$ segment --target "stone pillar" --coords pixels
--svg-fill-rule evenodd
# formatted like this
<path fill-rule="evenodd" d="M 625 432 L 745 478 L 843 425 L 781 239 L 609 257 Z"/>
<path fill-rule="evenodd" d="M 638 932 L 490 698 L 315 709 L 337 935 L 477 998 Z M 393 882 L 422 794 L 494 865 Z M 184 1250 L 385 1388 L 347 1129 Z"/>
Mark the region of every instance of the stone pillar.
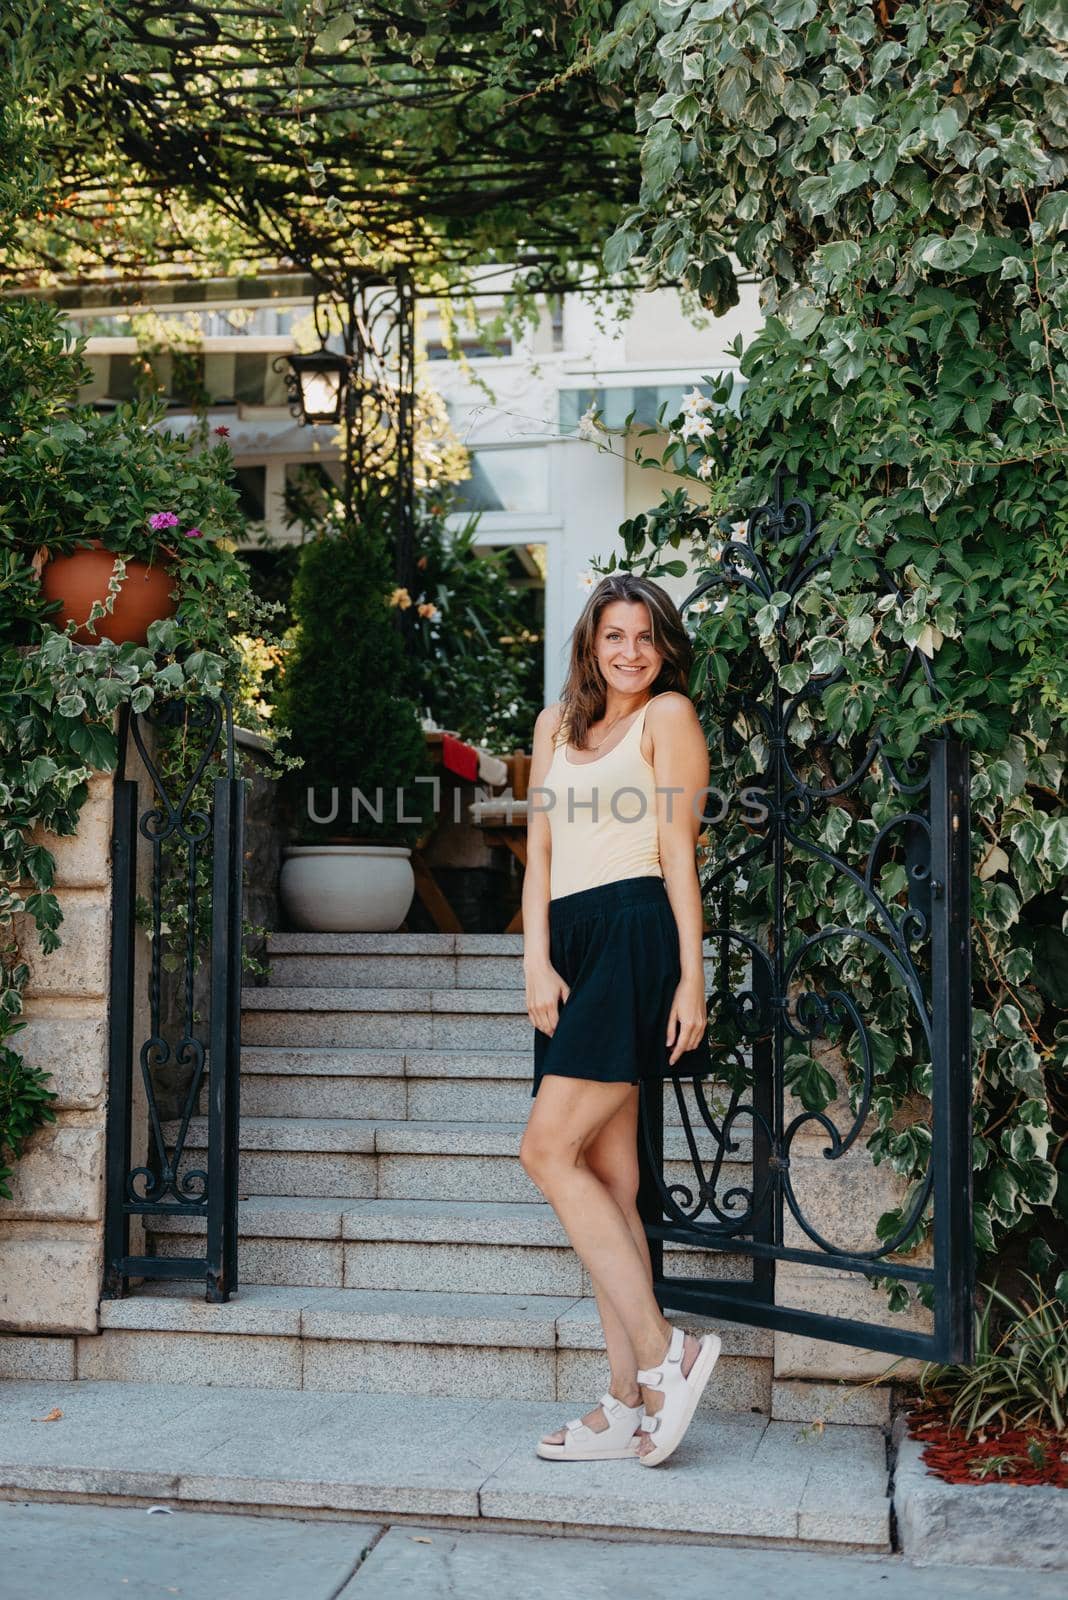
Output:
<path fill-rule="evenodd" d="M 93 777 L 77 835 L 63 839 L 42 832 L 36 837 L 56 858 L 56 889 L 63 911 L 60 949 L 43 955 L 30 918 L 17 918 L 17 934 L 31 973 L 24 1003 L 28 1025 L 12 1042 L 29 1063 L 51 1073 L 57 1119 L 31 1136 L 15 1166 L 11 1200 L 0 1199 L 0 1328 L 6 1331 L 68 1333 L 96 1331 L 103 1261 L 103 1195 L 107 1066 L 107 1028 L 110 963 L 110 855 L 113 787 L 110 775 Z"/>

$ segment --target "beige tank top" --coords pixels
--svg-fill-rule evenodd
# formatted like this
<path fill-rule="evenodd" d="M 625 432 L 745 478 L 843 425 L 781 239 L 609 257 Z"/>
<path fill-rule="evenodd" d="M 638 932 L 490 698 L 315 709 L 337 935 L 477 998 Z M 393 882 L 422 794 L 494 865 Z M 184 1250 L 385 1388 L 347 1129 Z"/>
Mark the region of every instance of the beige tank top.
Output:
<path fill-rule="evenodd" d="M 550 899 L 628 877 L 663 876 L 659 853 L 658 822 L 654 770 L 639 751 L 649 702 L 645 703 L 619 742 L 607 754 L 576 764 L 567 759 L 567 743 L 558 742 L 537 801 L 547 812 L 551 836 Z"/>

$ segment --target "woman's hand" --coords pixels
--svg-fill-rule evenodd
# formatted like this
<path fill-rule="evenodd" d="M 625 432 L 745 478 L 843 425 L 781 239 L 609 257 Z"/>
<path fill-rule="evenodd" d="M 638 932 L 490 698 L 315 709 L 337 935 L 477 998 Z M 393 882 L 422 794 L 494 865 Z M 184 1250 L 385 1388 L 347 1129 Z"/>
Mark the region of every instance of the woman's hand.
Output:
<path fill-rule="evenodd" d="M 681 1054 L 697 1046 L 706 1032 L 707 1024 L 707 1005 L 702 972 L 691 976 L 682 978 L 675 992 L 668 1022 L 666 1043 L 670 1050 L 669 1065 L 673 1066 Z"/>
<path fill-rule="evenodd" d="M 525 970 L 526 982 L 526 998 L 528 1018 L 536 1029 L 551 1036 L 557 1026 L 559 1006 L 569 996 L 570 988 L 550 964 Z"/>

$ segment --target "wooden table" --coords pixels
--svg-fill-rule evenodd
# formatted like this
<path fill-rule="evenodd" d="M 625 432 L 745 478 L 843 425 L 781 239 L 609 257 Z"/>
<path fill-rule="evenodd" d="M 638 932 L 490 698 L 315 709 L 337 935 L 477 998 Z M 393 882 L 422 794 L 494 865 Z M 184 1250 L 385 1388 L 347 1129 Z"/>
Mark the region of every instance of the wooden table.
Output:
<path fill-rule="evenodd" d="M 492 846 L 502 846 L 511 851 L 525 872 L 527 861 L 527 800 L 492 799 L 472 804 L 468 809 L 474 822 L 482 829 L 487 843 Z M 504 931 L 510 933 L 523 931 L 522 907 L 521 903 Z"/>
<path fill-rule="evenodd" d="M 503 757 L 508 772 L 501 795 L 467 805 L 473 826 L 481 829 L 486 845 L 503 846 L 512 852 L 525 870 L 526 863 L 526 792 L 531 756 L 523 751 L 516 751 L 509 757 Z M 416 844 L 411 856 L 416 892 L 438 931 L 457 933 L 465 931 L 443 890 L 436 880 L 422 845 Z M 442 753 L 444 729 L 424 732 L 432 768 L 444 772 Z M 522 931 L 521 907 L 504 931 L 512 932 Z M 508 798 L 510 788 L 513 799 Z"/>

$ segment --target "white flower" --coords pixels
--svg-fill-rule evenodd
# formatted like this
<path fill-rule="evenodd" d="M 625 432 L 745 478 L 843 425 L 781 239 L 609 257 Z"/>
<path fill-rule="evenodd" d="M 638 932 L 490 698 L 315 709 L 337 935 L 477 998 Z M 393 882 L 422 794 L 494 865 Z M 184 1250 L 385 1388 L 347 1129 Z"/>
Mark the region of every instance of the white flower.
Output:
<path fill-rule="evenodd" d="M 731 536 L 732 540 L 745 543 L 748 542 L 748 537 L 747 522 L 743 520 L 733 524 Z"/>
<path fill-rule="evenodd" d="M 694 437 L 704 440 L 714 433 L 714 425 L 708 417 L 692 413 L 686 416 L 680 431 L 682 439 L 686 440 Z"/>
<path fill-rule="evenodd" d="M 578 575 L 578 586 L 582 589 L 588 591 L 592 590 L 596 585 L 599 580 L 598 576 L 593 573 L 590 568 Z"/>
<path fill-rule="evenodd" d="M 695 386 L 688 394 L 684 395 L 681 404 L 683 412 L 692 415 L 708 411 L 712 404 L 711 400 Z"/>
<path fill-rule="evenodd" d="M 712 478 L 715 472 L 715 462 L 712 456 L 705 456 L 701 461 L 696 469 L 698 477 L 706 481 Z"/>
<path fill-rule="evenodd" d="M 598 408 L 595 402 L 592 402 L 580 417 L 577 426 L 577 437 L 586 440 L 595 440 L 598 429 Z"/>

